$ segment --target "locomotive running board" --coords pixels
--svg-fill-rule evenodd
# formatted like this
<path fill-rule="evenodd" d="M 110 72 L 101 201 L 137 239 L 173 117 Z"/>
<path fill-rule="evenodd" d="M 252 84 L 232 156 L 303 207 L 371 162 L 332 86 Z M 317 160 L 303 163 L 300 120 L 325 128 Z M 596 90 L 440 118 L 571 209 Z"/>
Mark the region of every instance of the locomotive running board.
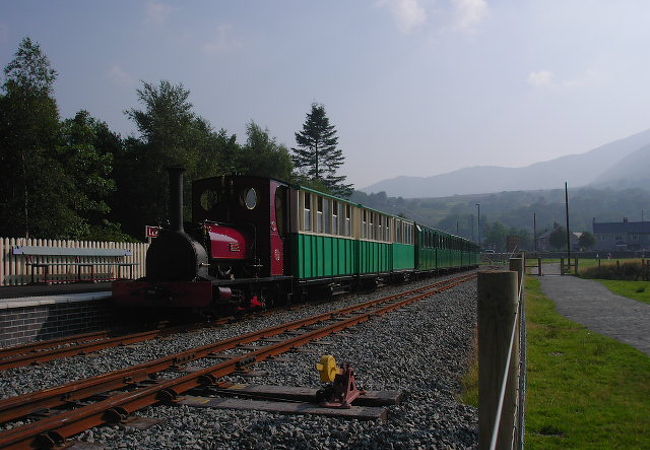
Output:
<path fill-rule="evenodd" d="M 211 283 L 214 286 L 230 286 L 242 284 L 253 284 L 273 282 L 289 281 L 293 280 L 294 276 L 272 276 L 274 277 L 254 278 L 226 279 L 212 280 Z"/>

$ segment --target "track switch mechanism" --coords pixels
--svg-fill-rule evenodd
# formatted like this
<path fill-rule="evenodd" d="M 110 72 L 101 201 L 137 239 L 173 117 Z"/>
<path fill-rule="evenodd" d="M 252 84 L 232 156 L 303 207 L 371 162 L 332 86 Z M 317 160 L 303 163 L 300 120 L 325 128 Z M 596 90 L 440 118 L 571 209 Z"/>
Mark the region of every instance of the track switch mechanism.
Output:
<path fill-rule="evenodd" d="M 323 355 L 319 363 L 316 364 L 316 368 L 319 372 L 321 381 L 329 384 L 319 390 L 316 395 L 321 406 L 333 408 L 350 408 L 353 401 L 366 392 L 357 388 L 354 370 L 347 362 L 343 368 L 337 367 L 335 357 L 330 355 Z"/>

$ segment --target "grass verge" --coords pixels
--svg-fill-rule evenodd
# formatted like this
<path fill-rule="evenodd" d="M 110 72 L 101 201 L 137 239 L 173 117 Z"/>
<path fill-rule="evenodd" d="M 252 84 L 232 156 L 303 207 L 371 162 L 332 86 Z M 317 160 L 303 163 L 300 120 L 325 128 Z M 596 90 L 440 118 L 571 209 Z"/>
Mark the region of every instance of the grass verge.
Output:
<path fill-rule="evenodd" d="M 528 391 L 526 448 L 650 448 L 650 383 L 650 357 L 627 345 L 593 332 L 557 314 L 555 304 L 542 294 L 539 280 L 528 278 L 526 286 L 528 329 Z"/>
<path fill-rule="evenodd" d="M 650 304 L 650 282 L 646 281 L 632 281 L 610 280 L 603 280 L 597 279 L 597 281 L 604 285 L 611 291 L 616 294 L 649 304 Z"/>
<path fill-rule="evenodd" d="M 539 280 L 527 276 L 526 288 L 528 343 L 528 380 L 526 448 L 533 449 L 594 448 L 650 448 L 650 358 L 642 352 L 615 340 L 590 331 L 558 314 L 554 303 L 542 293 Z M 470 405 L 478 406 L 478 369 L 475 361 L 465 378 L 461 400 Z"/>

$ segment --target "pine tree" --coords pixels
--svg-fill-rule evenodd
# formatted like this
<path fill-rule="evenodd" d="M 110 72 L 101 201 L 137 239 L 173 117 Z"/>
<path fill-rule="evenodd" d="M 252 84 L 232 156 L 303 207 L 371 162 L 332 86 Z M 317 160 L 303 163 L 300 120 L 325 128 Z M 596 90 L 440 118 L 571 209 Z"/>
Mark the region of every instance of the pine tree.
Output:
<path fill-rule="evenodd" d="M 338 142 L 338 136 L 334 125 L 330 125 L 329 119 L 326 114 L 324 105 L 313 103 L 305 121 L 303 125 L 302 131 L 295 133 L 297 148 L 292 148 L 293 153 L 292 157 L 295 167 L 306 177 L 317 184 L 321 184 L 334 193 L 348 197 L 352 191 L 352 185 L 344 184 L 346 177 L 336 175 L 337 169 L 344 163 L 344 157 L 341 149 L 337 148 Z"/>

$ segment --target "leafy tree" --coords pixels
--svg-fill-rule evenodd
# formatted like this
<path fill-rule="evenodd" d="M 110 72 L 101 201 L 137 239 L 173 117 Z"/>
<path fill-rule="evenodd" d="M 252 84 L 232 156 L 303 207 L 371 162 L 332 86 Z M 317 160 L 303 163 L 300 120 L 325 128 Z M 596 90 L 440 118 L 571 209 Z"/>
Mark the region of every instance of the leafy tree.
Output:
<path fill-rule="evenodd" d="M 9 236 L 44 236 L 51 237 L 65 231 L 67 221 L 66 214 L 59 209 L 57 205 L 66 203 L 65 192 L 60 191 L 65 172 L 55 157 L 55 148 L 59 134 L 59 116 L 56 102 L 51 96 L 56 73 L 40 46 L 29 38 L 23 38 L 14 58 L 4 69 L 5 80 L 0 97 L 0 163 L 4 173 L 0 180 L 0 233 Z"/>
<path fill-rule="evenodd" d="M 106 124 L 95 119 L 86 111 L 82 110 L 77 113 L 74 118 L 65 120 L 61 126 L 61 144 L 58 149 L 58 158 L 65 165 L 67 174 L 65 190 L 69 193 L 71 207 L 79 219 L 81 229 L 76 232 L 76 238 L 94 238 L 90 233 L 91 225 L 98 227 L 110 225 L 104 221 L 110 210 L 107 202 L 110 195 L 115 189 L 115 183 L 112 177 L 113 154 L 121 147 L 121 141 L 119 137 L 110 131 Z"/>
<path fill-rule="evenodd" d="M 319 180 L 333 193 L 347 197 L 352 193 L 352 186 L 345 184 L 346 176 L 337 176 L 336 172 L 344 162 L 344 157 L 341 149 L 337 148 L 338 138 L 335 126 L 331 125 L 325 111 L 325 107 L 321 104 L 313 103 L 304 123 L 301 131 L 295 133 L 297 147 L 292 148 L 294 164 L 301 174 L 312 180 Z"/>
<path fill-rule="evenodd" d="M 209 135 L 207 123 L 196 116 L 192 110 L 192 104 L 188 101 L 190 92 L 180 84 L 175 85 L 163 80 L 156 86 L 145 81 L 142 88 L 137 90 L 137 96 L 144 109 L 129 108 L 125 113 L 135 124 L 141 134 L 141 139 L 130 139 L 125 142 L 125 148 L 116 161 L 116 177 L 119 187 L 114 199 L 117 221 L 124 223 L 126 231 L 136 236 L 141 236 L 145 224 L 162 224 L 168 215 L 168 178 L 165 168 L 169 166 L 178 165 L 184 166 L 188 172 L 186 187 L 190 185 L 190 179 L 195 172 L 199 161 L 196 141 Z M 185 189 L 186 194 L 189 198 L 190 189 Z M 130 202 L 122 202 L 127 197 Z"/>
<path fill-rule="evenodd" d="M 277 143 L 276 139 L 270 136 L 268 129 L 263 129 L 251 120 L 246 127 L 247 139 L 245 146 L 241 149 L 240 162 L 242 169 L 241 173 L 246 174 L 272 177 L 277 179 L 291 181 L 293 165 L 287 148 L 283 145 Z"/>
<path fill-rule="evenodd" d="M 497 221 L 490 225 L 486 223 L 487 229 L 487 234 L 482 239 L 482 244 L 486 247 L 493 246 L 496 250 L 501 251 L 505 250 L 506 245 L 506 241 L 508 234 L 508 229 L 501 223 Z"/>
<path fill-rule="evenodd" d="M 186 168 L 185 185 L 185 217 L 190 218 L 191 202 L 191 180 L 231 173 L 241 173 L 248 168 L 249 160 L 244 157 L 241 146 L 237 144 L 235 135 L 230 135 L 224 130 L 214 131 L 208 121 L 196 114 L 189 100 L 190 92 L 180 84 L 175 85 L 167 81 L 161 81 L 157 86 L 146 82 L 136 91 L 143 109 L 133 108 L 124 112 L 136 125 L 141 134 L 140 138 L 130 138 L 125 140 L 123 148 L 115 160 L 115 170 L 118 189 L 111 202 L 113 209 L 112 220 L 123 224 L 125 230 L 135 236 L 141 236 L 145 224 L 163 224 L 167 218 L 168 178 L 165 168 L 172 165 L 180 165 Z M 126 197 L 130 202 L 123 202 Z"/>
<path fill-rule="evenodd" d="M 579 246 L 582 248 L 587 249 L 593 247 L 596 243 L 595 237 L 591 233 L 587 232 L 583 232 L 580 237 L 579 240 Z"/>
<path fill-rule="evenodd" d="M 557 249 L 561 249 L 566 247 L 567 243 L 566 229 L 556 223 L 555 222 L 554 228 L 549 237 L 549 243 L 553 248 Z"/>

